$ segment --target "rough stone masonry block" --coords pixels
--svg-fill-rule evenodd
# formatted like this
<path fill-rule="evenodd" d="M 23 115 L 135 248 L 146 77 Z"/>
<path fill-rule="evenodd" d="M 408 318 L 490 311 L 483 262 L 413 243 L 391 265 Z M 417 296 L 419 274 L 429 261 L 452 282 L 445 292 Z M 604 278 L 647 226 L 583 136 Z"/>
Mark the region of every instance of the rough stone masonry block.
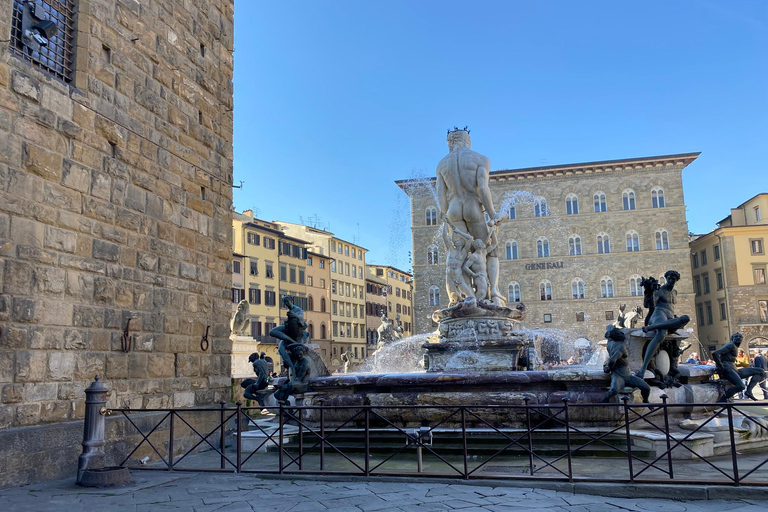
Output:
<path fill-rule="evenodd" d="M 119 260 L 119 247 L 117 244 L 101 241 L 103 240 L 93 239 L 93 256 L 95 259 L 99 259 L 107 261 L 116 262 Z"/>
<path fill-rule="evenodd" d="M 22 245 L 27 245 L 37 247 L 42 247 L 44 242 L 45 224 L 32 219 L 28 219 L 20 217 L 12 216 L 10 222 L 10 226 L 11 240 L 17 244 Z"/>
<path fill-rule="evenodd" d="M 33 299 L 28 298 L 14 297 L 12 301 L 12 319 L 17 322 L 38 322 L 40 319 L 40 313 L 37 302 Z"/>
<path fill-rule="evenodd" d="M 25 426 L 39 424 L 40 412 L 41 407 L 39 403 L 34 403 L 32 404 L 16 406 L 15 424 L 19 426 Z"/>
<path fill-rule="evenodd" d="M 46 247 L 57 250 L 71 253 L 75 252 L 77 245 L 77 234 L 73 232 L 49 226 L 45 226 L 45 237 L 44 242 Z"/>
<path fill-rule="evenodd" d="M 12 74 L 12 87 L 13 91 L 23 96 L 36 102 L 39 102 L 41 93 L 39 82 L 29 76 L 14 70 Z"/>
<path fill-rule="evenodd" d="M 44 178 L 58 183 L 62 177 L 62 166 L 63 160 L 60 154 L 53 153 L 34 145 L 25 142 L 23 145 L 23 150 L 24 168 Z"/>
<path fill-rule="evenodd" d="M 88 192 L 91 186 L 91 171 L 90 171 L 79 165 L 70 161 L 64 161 L 64 166 L 62 184 L 67 187 L 86 193 Z"/>
<path fill-rule="evenodd" d="M 8 383 L 13 382 L 14 374 L 14 363 L 15 359 L 13 351 L 5 350 L 0 351 L 0 383 Z"/>
<path fill-rule="evenodd" d="M 74 374 L 75 362 L 75 353 L 64 351 L 54 351 L 49 354 L 48 361 L 48 365 L 47 378 L 52 381 L 71 381 Z"/>
<path fill-rule="evenodd" d="M 42 351 L 37 351 L 21 350 L 16 353 L 16 382 L 22 383 L 29 382 L 40 382 L 44 381 L 47 368 L 47 353 Z"/>

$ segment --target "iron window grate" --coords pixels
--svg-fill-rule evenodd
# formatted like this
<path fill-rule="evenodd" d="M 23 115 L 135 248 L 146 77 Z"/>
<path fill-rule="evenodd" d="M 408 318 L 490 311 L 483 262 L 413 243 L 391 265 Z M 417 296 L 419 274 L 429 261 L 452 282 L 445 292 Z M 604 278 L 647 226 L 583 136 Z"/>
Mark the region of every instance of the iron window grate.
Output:
<path fill-rule="evenodd" d="M 24 45 L 22 37 L 22 16 L 24 4 L 28 3 L 28 0 L 14 0 L 10 48 L 12 53 L 29 62 L 58 79 L 68 83 L 72 81 L 74 51 L 73 51 L 75 28 L 75 7 L 74 0 L 34 0 L 34 3 L 42 8 L 47 18 L 55 22 L 58 28 L 56 36 L 50 39 L 48 45 L 36 52 Z"/>

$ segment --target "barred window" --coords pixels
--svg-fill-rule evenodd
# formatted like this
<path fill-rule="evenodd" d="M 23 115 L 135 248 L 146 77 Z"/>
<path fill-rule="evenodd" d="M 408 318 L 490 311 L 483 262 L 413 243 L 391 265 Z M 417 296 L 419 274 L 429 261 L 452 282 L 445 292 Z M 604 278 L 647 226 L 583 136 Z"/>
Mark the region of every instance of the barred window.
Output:
<path fill-rule="evenodd" d="M 32 1 L 14 0 L 13 7 L 10 49 L 13 54 L 29 62 L 58 79 L 68 83 L 73 80 L 74 68 L 75 20 L 76 16 L 74 0 L 36 0 Z M 45 21 L 55 22 L 55 28 L 51 27 L 47 31 L 50 37 L 46 38 L 46 31 L 41 28 L 49 24 Z"/>

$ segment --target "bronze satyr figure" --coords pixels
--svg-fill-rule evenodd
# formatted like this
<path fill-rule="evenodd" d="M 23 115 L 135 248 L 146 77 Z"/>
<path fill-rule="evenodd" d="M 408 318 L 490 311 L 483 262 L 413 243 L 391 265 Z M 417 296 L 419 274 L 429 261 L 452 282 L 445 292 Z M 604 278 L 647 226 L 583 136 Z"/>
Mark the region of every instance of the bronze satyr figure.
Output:
<path fill-rule="evenodd" d="M 607 346 L 609 357 L 604 364 L 603 371 L 611 374 L 611 385 L 608 391 L 603 398 L 601 402 L 607 402 L 614 396 L 623 390 L 625 386 L 639 388 L 641 391 L 642 398 L 644 403 L 648 403 L 650 392 L 650 386 L 642 379 L 631 374 L 628 363 L 628 352 L 624 343 L 625 339 L 625 333 L 612 325 L 608 325 L 608 330 L 605 335 L 608 341 Z"/>
<path fill-rule="evenodd" d="M 743 339 L 742 333 L 734 333 L 731 337 L 730 342 L 712 353 L 712 357 L 716 364 L 720 378 L 733 384 L 733 386 L 725 390 L 724 394 L 719 401 L 727 401 L 736 394 L 745 390 L 746 396 L 753 400 L 757 401 L 753 393 L 754 387 L 760 382 L 765 379 L 765 372 L 762 368 L 750 367 L 737 369 L 735 364 L 738 354 L 738 349 Z M 742 379 L 749 379 L 749 383 L 746 387 Z"/>

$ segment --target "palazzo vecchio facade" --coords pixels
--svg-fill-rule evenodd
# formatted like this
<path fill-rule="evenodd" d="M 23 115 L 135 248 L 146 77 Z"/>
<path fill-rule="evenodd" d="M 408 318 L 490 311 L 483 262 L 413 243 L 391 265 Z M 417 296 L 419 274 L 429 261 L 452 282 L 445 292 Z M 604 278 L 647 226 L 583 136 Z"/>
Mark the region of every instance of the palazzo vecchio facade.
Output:
<path fill-rule="evenodd" d="M 507 218 L 500 226 L 497 251 L 500 260 L 499 287 L 511 302 L 524 302 L 529 312 L 521 327 L 534 329 L 547 328 L 569 330 L 569 337 L 583 337 L 595 341 L 603 339 L 606 325 L 614 321 L 623 303 L 628 311 L 642 305 L 641 276 L 654 276 L 660 280 L 668 269 L 680 271 L 677 312 L 694 317 L 694 303 L 682 177 L 682 172 L 700 153 L 681 154 L 495 171 L 490 172 L 490 185 L 495 208 Z M 409 179 L 396 182 L 411 198 L 412 232 L 414 263 L 414 332 L 424 333 L 436 330 L 431 318 L 432 311 L 449 305 L 445 287 L 445 245 L 438 233 L 441 225 L 439 209 L 433 194 L 423 192 L 428 188 Z M 688 327 L 697 328 L 693 320 Z"/>

